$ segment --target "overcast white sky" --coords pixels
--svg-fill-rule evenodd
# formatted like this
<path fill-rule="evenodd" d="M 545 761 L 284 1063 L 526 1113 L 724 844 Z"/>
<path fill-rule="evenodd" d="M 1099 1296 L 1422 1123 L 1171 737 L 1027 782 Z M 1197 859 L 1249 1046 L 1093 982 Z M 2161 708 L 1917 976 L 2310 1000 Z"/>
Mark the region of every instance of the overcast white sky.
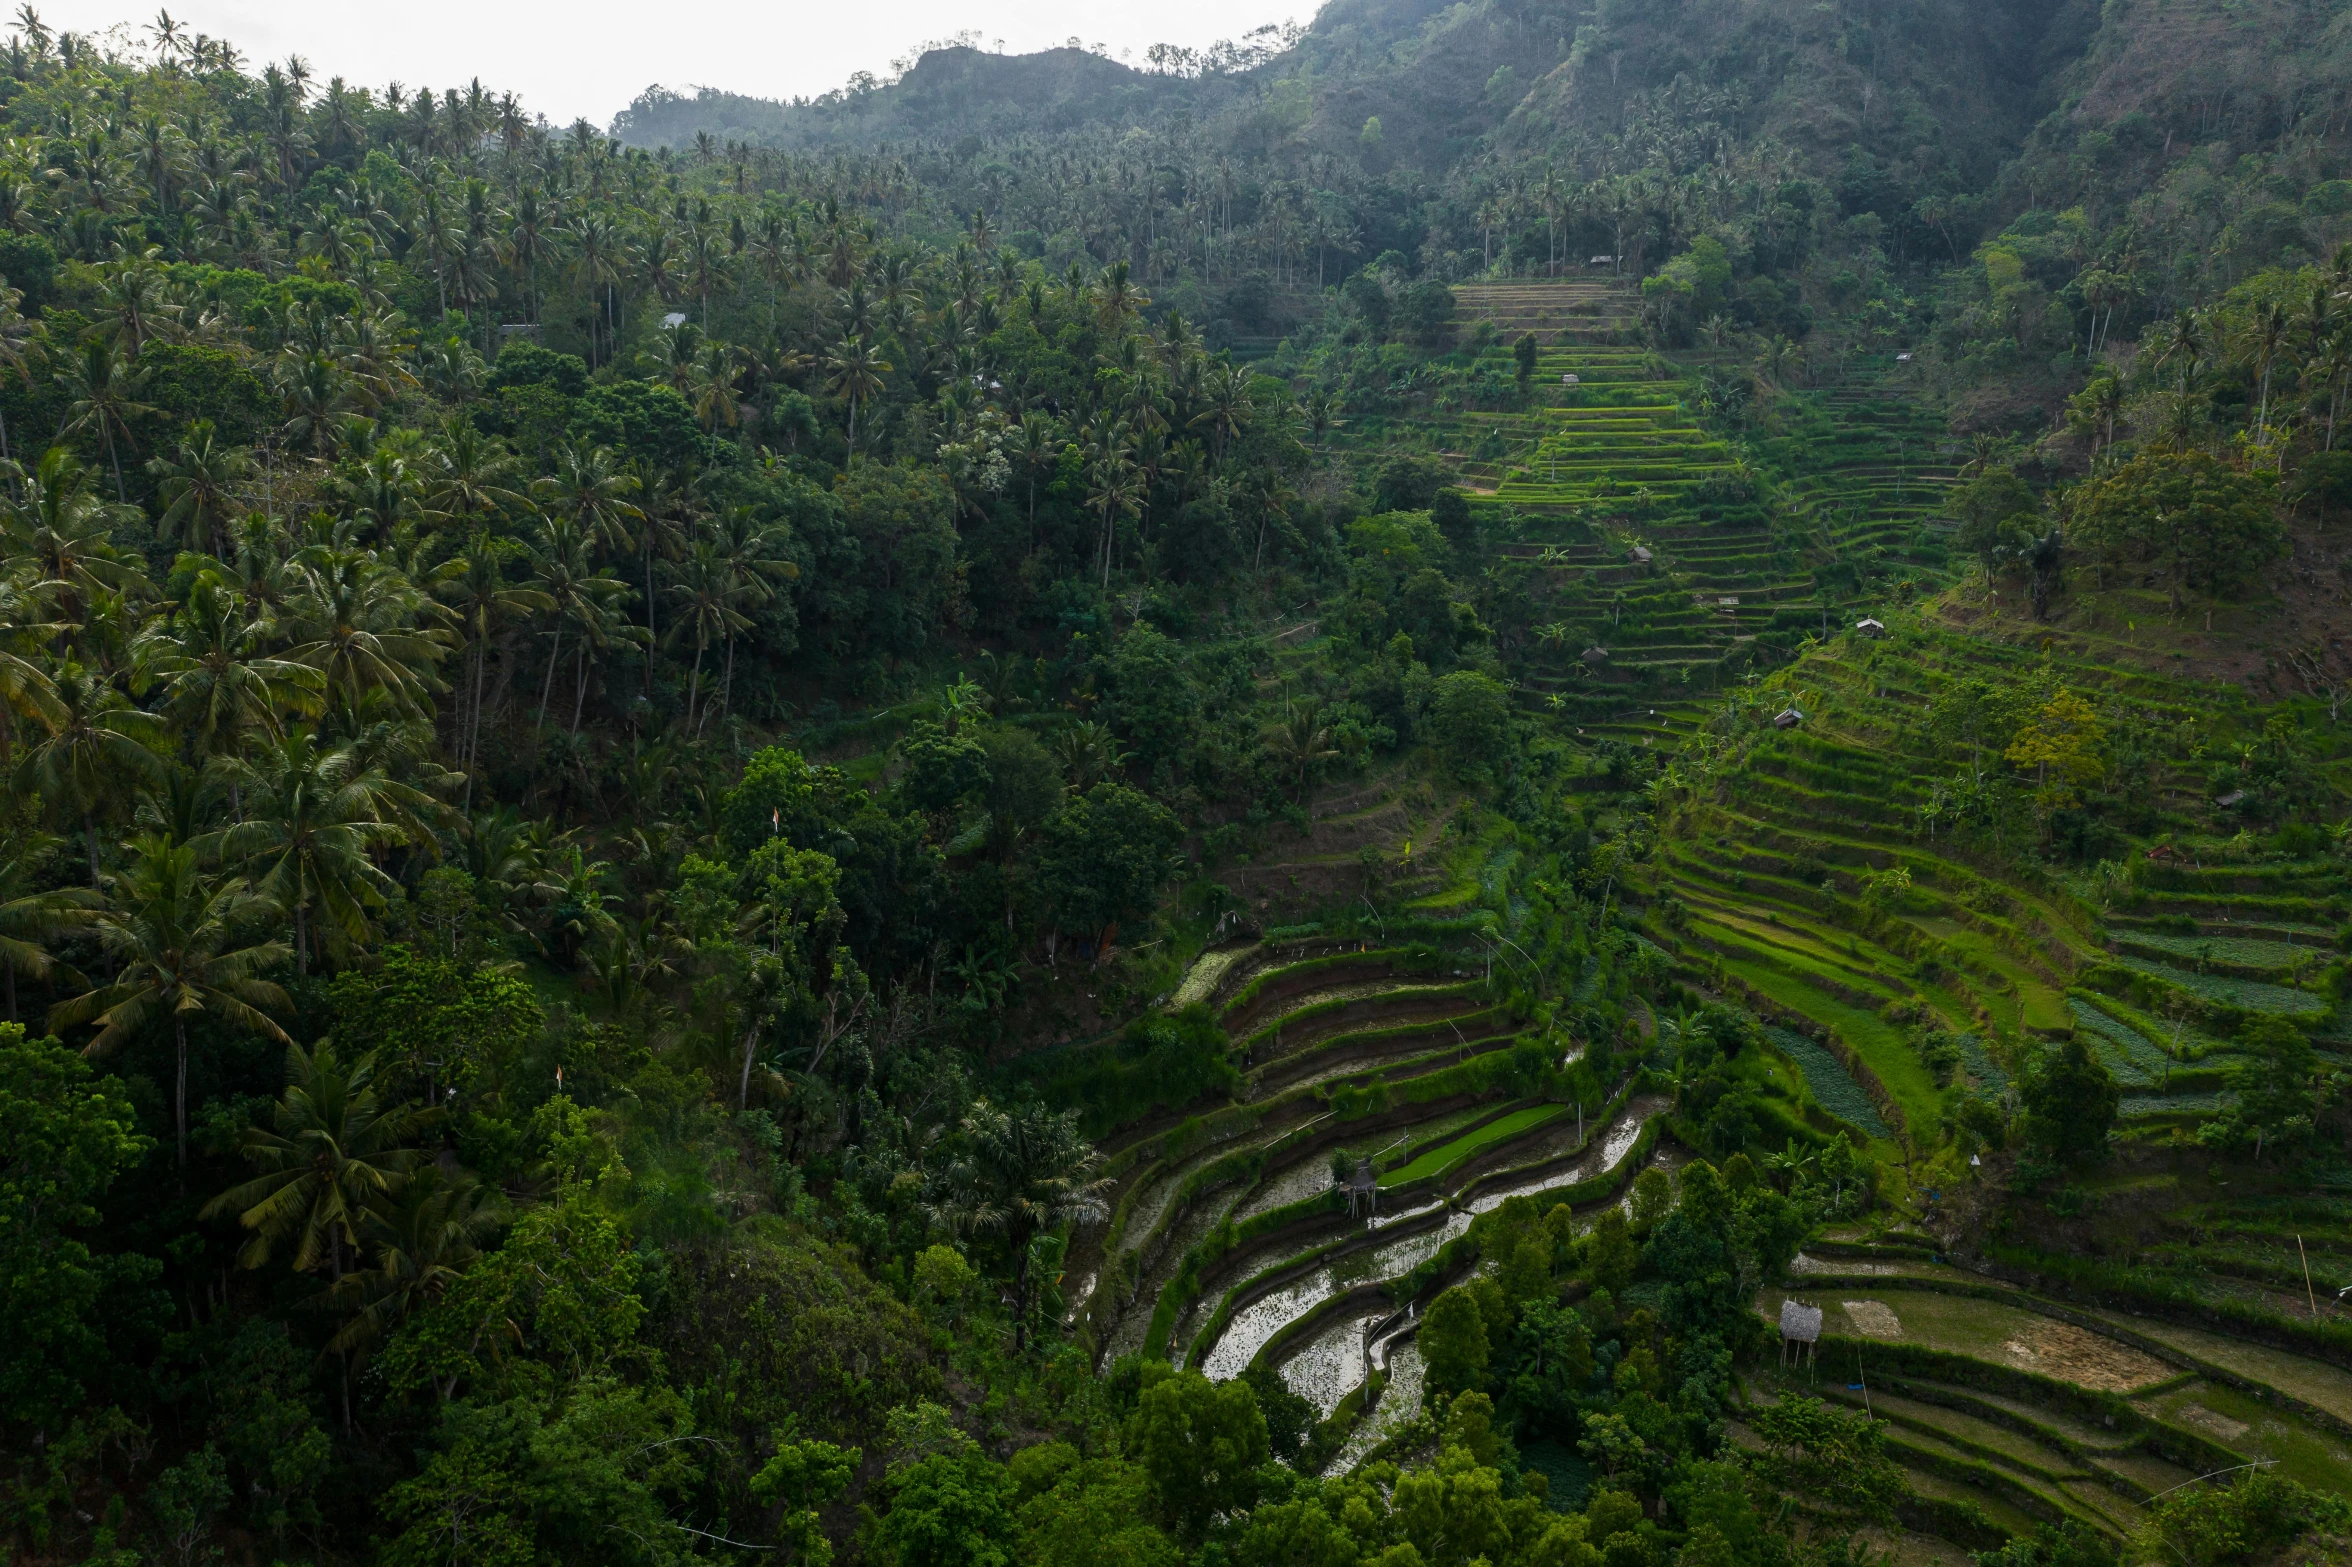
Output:
<path fill-rule="evenodd" d="M 1165 41 L 1196 47 L 1290 16 L 1308 20 L 1317 0 L 1189 0 L 1182 5 L 1126 0 L 703 0 L 648 4 L 643 0 L 375 0 L 172 0 L 167 9 L 192 29 L 231 39 L 253 67 L 295 52 L 308 58 L 321 81 L 336 74 L 380 89 L 389 80 L 443 87 L 479 75 L 487 86 L 520 92 L 529 108 L 563 124 L 583 114 L 601 126 L 648 84 L 707 85 L 760 96 L 786 97 L 830 90 L 858 69 L 881 73 L 912 44 L 969 29 L 1015 53 L 1060 44 L 1074 35 L 1140 56 L 1149 43 Z M 48 26 L 94 33 L 130 21 L 142 41 L 158 0 L 34 0 Z"/>

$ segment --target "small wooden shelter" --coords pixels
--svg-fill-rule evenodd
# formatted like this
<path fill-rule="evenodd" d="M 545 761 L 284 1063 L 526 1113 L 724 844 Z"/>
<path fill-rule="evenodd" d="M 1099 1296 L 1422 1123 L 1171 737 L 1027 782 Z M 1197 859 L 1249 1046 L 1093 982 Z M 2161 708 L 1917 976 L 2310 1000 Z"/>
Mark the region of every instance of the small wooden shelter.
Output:
<path fill-rule="evenodd" d="M 1377 1180 L 1369 1157 L 1360 1157 L 1353 1172 L 1341 1185 L 1341 1189 L 1346 1195 L 1351 1216 L 1376 1214 Z"/>
<path fill-rule="evenodd" d="M 1876 639 L 1884 635 L 1886 629 L 1883 623 L 1874 618 L 1866 617 L 1856 623 L 1855 630 L 1866 639 Z"/>
<path fill-rule="evenodd" d="M 1795 728 L 1804 721 L 1805 716 L 1800 709 L 1792 706 L 1776 714 L 1772 721 L 1775 728 L 1785 730 Z"/>
<path fill-rule="evenodd" d="M 1824 1318 L 1823 1307 L 1805 1305 L 1792 1299 L 1784 1299 L 1780 1317 L 1782 1364 L 1788 1364 L 1793 1352 L 1798 1363 L 1809 1363 L 1815 1359 Z"/>

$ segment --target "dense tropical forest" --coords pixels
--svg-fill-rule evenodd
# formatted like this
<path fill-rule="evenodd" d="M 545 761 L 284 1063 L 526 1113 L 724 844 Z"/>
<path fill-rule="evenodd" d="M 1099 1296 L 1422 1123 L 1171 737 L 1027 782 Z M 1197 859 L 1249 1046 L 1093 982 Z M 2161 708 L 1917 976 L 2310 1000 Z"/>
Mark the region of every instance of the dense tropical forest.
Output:
<path fill-rule="evenodd" d="M 1001 1567 L 2236 1567 L 2352 1553 L 2352 579 L 2351 89 L 2341 8 L 2315 0 L 1929 1 L 1332 0 L 1311 22 L 1123 63 L 1080 45 L 1014 58 L 950 39 L 812 100 L 652 89 L 606 126 L 551 124 L 496 88 L 326 82 L 160 16 L 88 37 L 16 14 L 0 75 L 0 1547 L 9 1563 Z"/>

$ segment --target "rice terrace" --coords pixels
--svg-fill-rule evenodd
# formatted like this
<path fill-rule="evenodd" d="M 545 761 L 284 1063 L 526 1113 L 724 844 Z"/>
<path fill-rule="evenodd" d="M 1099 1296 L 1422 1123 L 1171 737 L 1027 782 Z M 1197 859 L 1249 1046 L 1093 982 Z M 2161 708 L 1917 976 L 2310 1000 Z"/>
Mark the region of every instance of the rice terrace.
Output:
<path fill-rule="evenodd" d="M 491 76 L 603 92 L 609 29 L 436 42 L 437 88 L 352 75 L 392 50 L 332 11 L 281 20 L 267 61 L 169 14 L 89 30 L 21 8 L 0 48 L 0 1567 L 2329 1567 L 2352 1551 L 2352 448 L 2352 33 L 2311 1 L 1334 0 L 1234 38 L 1077 39 L 1028 52 L 967 33 L 884 59 L 875 16 L 810 12 L 770 51 L 765 16 L 695 8 L 629 46 L 629 69 L 737 78 L 561 115 Z M 838 45 L 873 63 L 837 87 L 798 76 Z"/>

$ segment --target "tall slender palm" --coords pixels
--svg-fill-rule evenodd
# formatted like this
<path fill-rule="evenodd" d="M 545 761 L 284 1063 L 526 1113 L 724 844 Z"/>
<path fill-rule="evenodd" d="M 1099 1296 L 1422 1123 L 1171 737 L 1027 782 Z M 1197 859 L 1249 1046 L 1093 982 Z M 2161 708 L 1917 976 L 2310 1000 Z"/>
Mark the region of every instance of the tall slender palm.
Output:
<path fill-rule="evenodd" d="M 2266 307 L 2258 308 L 2244 329 L 2242 338 L 2247 356 L 2257 374 L 2259 385 L 2257 441 L 2267 440 L 2267 408 L 2273 370 L 2288 345 L 2291 322 L 2285 307 L 2275 301 Z"/>
<path fill-rule="evenodd" d="M 483 1244 L 507 1221 L 507 1208 L 498 1193 L 464 1172 L 446 1173 L 431 1163 L 417 1163 L 404 1175 L 391 1170 L 385 1188 L 363 1196 L 356 1226 L 356 1247 L 371 1257 L 370 1267 L 345 1274 L 332 1285 L 323 1304 L 348 1315 L 328 1345 L 340 1353 L 360 1355 L 399 1327 L 413 1313 L 439 1299 L 479 1256 Z"/>
<path fill-rule="evenodd" d="M 25 754 L 23 781 L 55 810 L 80 821 L 85 833 L 91 887 L 100 885 L 97 818 L 139 783 L 159 775 L 163 764 L 159 752 L 167 737 L 164 719 L 136 708 L 104 673 L 70 661 L 57 670 L 54 686 L 60 718 Z"/>
<path fill-rule="evenodd" d="M 440 597 L 454 612 L 471 652 L 474 666 L 466 726 L 459 750 L 459 762 L 469 772 L 468 801 L 471 790 L 470 776 L 478 759 L 486 668 L 492 642 L 511 625 L 555 610 L 555 603 L 536 580 L 512 581 L 506 576 L 506 562 L 527 553 L 519 542 L 484 531 L 473 536 L 455 571 L 441 589 Z"/>
<path fill-rule="evenodd" d="M 38 871 L 61 841 L 36 829 L 0 836 L 0 973 L 4 978 L 8 1022 L 18 1022 L 18 976 L 44 981 L 55 976 L 75 981 L 79 976 L 57 962 L 49 949 L 57 937 L 94 920 L 104 902 L 94 890 L 82 888 L 37 889 Z"/>
<path fill-rule="evenodd" d="M 151 628 L 135 646 L 142 675 L 162 685 L 162 711 L 199 761 L 238 753 L 248 733 L 258 731 L 275 739 L 283 714 L 315 714 L 323 704 L 326 678 L 317 668 L 265 653 L 269 640 L 266 627 L 247 618 L 238 596 L 210 573 L 200 575 L 179 612 L 169 623 Z"/>
<path fill-rule="evenodd" d="M 786 535 L 781 527 L 764 520 L 753 506 L 729 507 L 714 521 L 710 538 L 735 578 L 738 608 L 755 609 L 775 600 L 775 583 L 798 580 L 799 565 L 782 553 Z M 735 631 L 725 635 L 726 663 L 722 682 L 720 708 L 723 715 L 730 710 Z"/>
<path fill-rule="evenodd" d="M 639 476 L 620 467 L 607 448 L 568 442 L 557 450 L 553 476 L 541 481 L 540 493 L 545 505 L 575 522 L 588 542 L 614 559 L 635 550 L 636 540 L 631 525 L 644 517 L 643 511 L 628 499 L 642 488 Z"/>
<path fill-rule="evenodd" d="M 375 1087 L 376 1060 L 373 1052 L 348 1060 L 326 1041 L 310 1053 L 289 1040 L 286 1053 L 287 1087 L 272 1111 L 270 1127 L 251 1127 L 241 1138 L 240 1153 L 259 1173 L 213 1198 L 201 1212 L 205 1218 L 233 1215 L 252 1236 L 239 1256 L 245 1267 L 261 1267 L 280 1247 L 293 1247 L 292 1267 L 305 1273 L 325 1265 L 339 1279 L 360 1243 L 359 1227 L 369 1206 L 385 1201 L 426 1159 L 415 1143 L 436 1118 L 432 1110 L 387 1100 Z"/>
<path fill-rule="evenodd" d="M 128 420 L 155 411 L 138 399 L 144 390 L 146 373 L 109 338 L 93 337 L 84 342 L 81 356 L 59 373 L 58 380 L 68 399 L 65 428 L 68 432 L 92 431 L 98 436 L 112 468 L 120 503 L 128 504 L 116 438 L 118 433 L 126 445 L 133 440 Z"/>
<path fill-rule="evenodd" d="M 190 547 L 219 552 L 226 548 L 225 526 L 236 511 L 235 490 L 251 478 L 258 466 L 249 449 L 221 442 L 212 421 L 200 419 L 191 423 L 176 455 L 153 459 L 147 467 L 158 482 L 158 497 L 163 509 L 156 522 L 157 536 L 165 540 L 184 539 Z"/>
<path fill-rule="evenodd" d="M 617 321 L 612 294 L 619 283 L 626 246 L 624 238 L 610 219 L 592 210 L 575 214 L 564 226 L 564 236 L 574 255 L 574 275 L 593 300 L 601 293 L 601 308 L 591 320 L 591 358 L 598 356 L 598 326 L 602 326 L 604 357 L 610 358 Z"/>
<path fill-rule="evenodd" d="M 321 670 L 329 698 L 355 706 L 371 691 L 383 690 L 404 714 L 424 712 L 429 692 L 442 688 L 434 669 L 449 648 L 449 632 L 420 624 L 428 604 L 405 577 L 361 551 L 332 551 L 304 563 L 299 589 L 287 608 L 295 642 L 286 656 Z"/>
<path fill-rule="evenodd" d="M 526 185 L 519 193 L 509 217 L 509 224 L 501 255 L 508 265 L 521 268 L 525 274 L 525 290 L 530 320 L 535 323 L 539 318 L 539 266 L 549 258 L 554 230 L 554 213 L 536 185 Z"/>
<path fill-rule="evenodd" d="M 1107 592 L 1118 522 L 1137 513 L 1144 495 L 1143 476 L 1121 446 L 1107 441 L 1098 453 L 1088 475 L 1087 505 L 1098 514 L 1102 524 L 1101 583 Z"/>
<path fill-rule="evenodd" d="M 680 563 L 670 590 L 677 612 L 664 642 L 667 646 L 691 639 L 695 653 L 686 720 L 688 732 L 698 732 L 699 679 L 707 649 L 715 641 L 734 636 L 753 624 L 739 609 L 747 594 L 743 581 L 715 539 L 705 536 L 696 540 Z"/>
<path fill-rule="evenodd" d="M 857 414 L 863 403 L 882 390 L 885 377 L 893 367 L 869 341 L 845 339 L 836 345 L 826 360 L 827 385 L 832 394 L 846 400 L 850 407 L 847 440 L 849 456 L 854 461 Z"/>
<path fill-rule="evenodd" d="M 381 906 L 397 885 L 373 863 L 370 852 L 408 837 L 388 816 L 386 795 L 405 792 L 379 768 L 367 765 L 351 747 L 326 744 L 314 730 L 294 729 L 249 755 L 222 763 L 223 776 L 240 791 L 244 819 L 193 840 L 209 860 L 234 867 L 249 877 L 254 894 L 274 904 L 292 923 L 297 970 L 306 974 L 314 945 L 340 951 L 346 942 L 364 940 L 369 932 L 368 909 Z"/>
<path fill-rule="evenodd" d="M 603 646 L 609 608 L 632 591 L 626 584 L 595 566 L 589 537 L 575 517 L 559 516 L 542 521 L 531 553 L 534 578 L 549 601 L 552 635 L 535 725 L 543 730 L 567 627 L 577 630 L 586 643 Z"/>
<path fill-rule="evenodd" d="M 114 908 L 96 920 L 100 943 L 123 965 L 114 980 L 51 1009 L 49 1027 L 60 1034 L 90 1024 L 100 1031 L 83 1047 L 86 1054 L 105 1055 L 121 1047 L 154 1021 L 170 1018 L 175 1044 L 175 1143 L 177 1163 L 186 1166 L 188 1020 L 207 1013 L 240 1028 L 290 1044 L 287 1034 L 267 1013 L 290 1006 L 284 991 L 259 975 L 287 954 L 282 942 L 236 945 L 252 897 L 239 882 L 204 874 L 196 846 L 149 835 L 135 843 L 132 863 L 120 882 Z"/>

